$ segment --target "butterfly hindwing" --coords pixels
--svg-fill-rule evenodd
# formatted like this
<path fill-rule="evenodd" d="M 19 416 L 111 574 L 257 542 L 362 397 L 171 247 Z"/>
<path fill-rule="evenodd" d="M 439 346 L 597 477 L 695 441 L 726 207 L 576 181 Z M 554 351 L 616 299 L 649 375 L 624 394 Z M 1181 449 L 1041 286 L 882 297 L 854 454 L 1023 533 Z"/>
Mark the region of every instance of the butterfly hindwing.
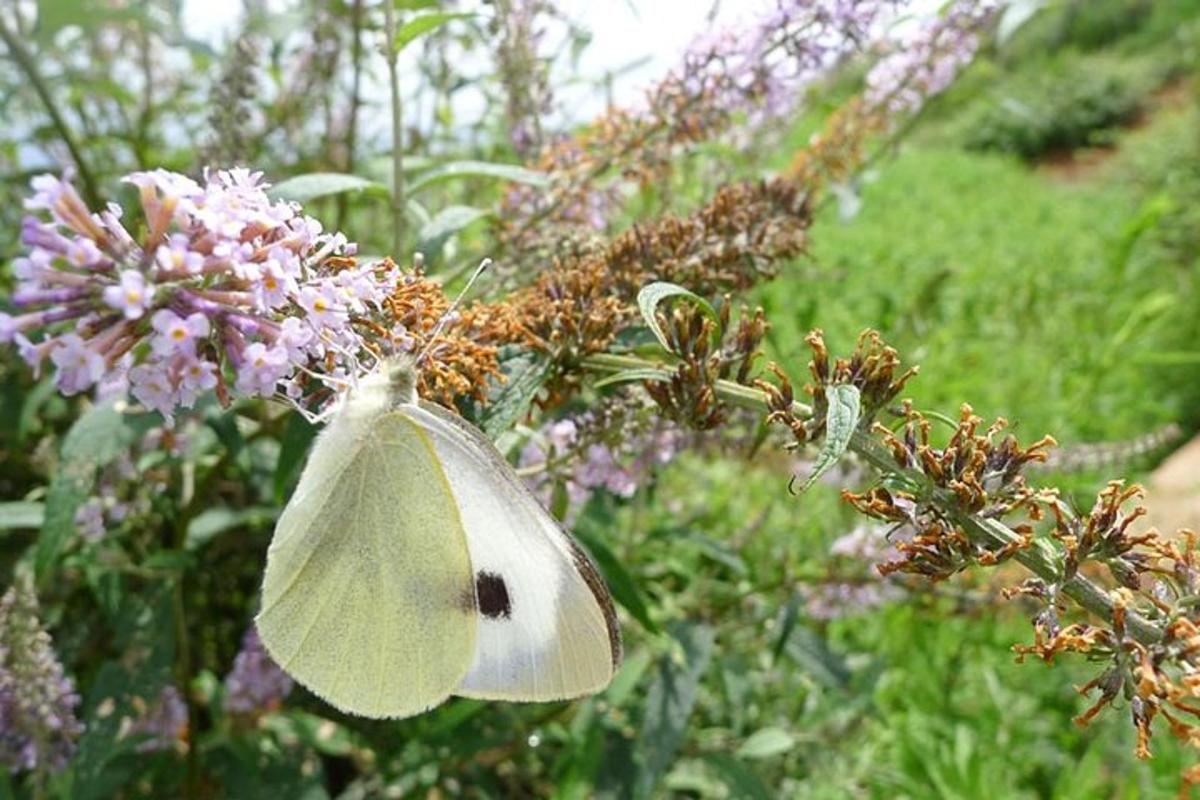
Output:
<path fill-rule="evenodd" d="M 435 706 L 456 690 L 474 658 L 477 621 L 471 560 L 457 504 L 429 436 L 408 417 L 394 411 L 367 416 L 341 415 L 318 438 L 292 500 L 279 519 L 268 556 L 257 630 L 273 658 L 302 684 L 341 710 L 372 717 L 403 717 Z"/>
<path fill-rule="evenodd" d="M 398 407 L 428 434 L 457 501 L 471 558 L 478 609 L 476 644 L 471 664 L 455 694 L 486 699 L 529 700 L 567 699 L 595 692 L 608 684 L 620 659 L 619 633 L 610 594 L 589 558 L 532 495 L 486 437 L 458 417 L 431 404 L 405 405 Z"/>

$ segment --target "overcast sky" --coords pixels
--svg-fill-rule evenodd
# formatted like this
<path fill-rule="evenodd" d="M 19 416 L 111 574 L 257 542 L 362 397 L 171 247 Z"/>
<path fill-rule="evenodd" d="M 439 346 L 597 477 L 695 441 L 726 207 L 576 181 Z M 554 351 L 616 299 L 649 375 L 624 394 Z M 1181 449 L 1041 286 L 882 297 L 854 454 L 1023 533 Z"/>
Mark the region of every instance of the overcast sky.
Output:
<path fill-rule="evenodd" d="M 612 85 L 613 99 L 618 106 L 637 106 L 645 88 L 677 64 L 688 45 L 711 25 L 721 27 L 753 19 L 760 11 L 773 5 L 778 0 L 555 0 L 557 8 L 592 34 L 592 41 L 582 55 L 579 74 L 600 82 L 608 72 L 616 73 Z M 192 35 L 219 45 L 237 32 L 243 0 L 183 0 L 185 24 Z M 603 110 L 606 101 L 600 89 L 567 84 L 570 75 L 563 64 L 563 71 L 553 79 L 557 107 L 569 114 L 573 123 L 588 120 Z M 469 119 L 482 111 L 482 101 L 465 92 L 456 99 L 455 110 L 459 119 Z M 909 0 L 915 17 L 935 10 L 945 0 Z M 459 7 L 479 6 L 477 0 L 460 0 Z M 287 7 L 287 0 L 267 0 L 270 6 Z M 368 86 L 367 92 L 372 95 L 383 92 L 382 83 L 375 87 Z M 371 82 L 382 81 L 382 68 Z"/>

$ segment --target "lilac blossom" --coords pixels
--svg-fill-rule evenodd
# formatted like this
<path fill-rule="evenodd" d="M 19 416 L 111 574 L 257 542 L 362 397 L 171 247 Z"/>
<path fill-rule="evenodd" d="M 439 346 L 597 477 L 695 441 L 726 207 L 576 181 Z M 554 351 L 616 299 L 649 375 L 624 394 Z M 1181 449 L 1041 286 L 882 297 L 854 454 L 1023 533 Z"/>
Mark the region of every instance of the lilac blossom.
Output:
<path fill-rule="evenodd" d="M 138 714 L 136 718 L 126 720 L 119 731 L 119 738 L 137 737 L 139 741 L 136 747 L 137 752 L 143 753 L 184 748 L 188 732 L 188 711 L 185 701 L 176 686 L 168 685 L 150 702 L 135 697 L 133 704 Z"/>
<path fill-rule="evenodd" d="M 777 117 L 792 110 L 802 88 L 850 53 L 856 51 L 875 34 L 876 27 L 904 5 L 904 0 L 775 0 L 771 8 L 749 24 L 706 33 L 697 38 L 685 53 L 681 66 L 650 93 L 653 105 L 656 93 L 673 94 L 681 88 L 694 99 L 727 112 L 749 112 L 761 118 Z"/>
<path fill-rule="evenodd" d="M 201 395 L 216 389 L 223 400 L 230 386 L 241 395 L 285 398 L 283 385 L 302 387 L 291 399 L 302 408 L 304 389 L 322 390 L 321 374 L 328 368 L 342 375 L 355 363 L 364 346 L 350 319 L 379 307 L 395 276 L 345 259 L 356 250 L 340 233 L 327 234 L 294 203 L 270 200 L 260 173 L 234 169 L 207 173 L 202 183 L 166 170 L 132 173 L 124 179 L 140 191 L 140 240 L 122 223 L 123 209 L 114 205 L 92 214 L 69 183 L 45 174 L 34 179 L 21 236 L 29 252 L 13 264 L 18 284 L 10 299 L 17 313 L 0 315 L 0 341 L 11 341 L 36 373 L 47 360 L 54 366 L 56 386 L 65 394 L 75 394 L 126 377 L 133 397 L 170 421 L 177 409 L 191 407 Z"/>
<path fill-rule="evenodd" d="M 865 97 L 868 105 L 895 115 L 913 113 L 922 107 L 928 99 L 947 89 L 962 69 L 972 61 L 980 45 L 980 33 L 1004 5 L 1003 0 L 957 0 L 936 17 L 904 31 L 896 39 L 892 51 L 877 62 L 867 75 Z"/>
<path fill-rule="evenodd" d="M 22 577 L 17 580 L 0 599 L 0 761 L 12 772 L 31 770 L 57 771 L 62 769 L 72 756 L 83 727 L 75 715 L 80 699 L 53 649 L 51 638 L 39 623 L 37 600 L 31 581 Z"/>
<path fill-rule="evenodd" d="M 545 426 L 540 435 L 531 440 L 523 449 L 520 456 L 520 467 L 543 468 L 528 480 L 531 487 L 548 503 L 556 475 L 561 478 L 573 511 L 577 511 L 594 491 L 601 489 L 620 497 L 632 497 L 656 467 L 670 462 L 681 448 L 682 434 L 677 428 L 663 424 L 631 430 L 624 430 L 618 443 L 612 444 L 602 441 L 590 441 L 589 430 L 597 421 L 593 414 L 585 413 L 577 418 L 553 421 Z M 569 453 L 572 457 L 565 475 L 557 462 Z"/>
<path fill-rule="evenodd" d="M 902 599 L 906 595 L 903 588 L 894 578 L 881 576 L 876 567 L 900 556 L 899 551 L 891 544 L 897 537 L 904 538 L 912 534 L 906 529 L 895 530 L 893 526 L 863 523 L 838 538 L 830 545 L 829 552 L 837 566 L 827 579 L 801 587 L 800 594 L 804 600 L 807 614 L 812 618 L 826 621 L 864 612 Z"/>
<path fill-rule="evenodd" d="M 74 519 L 77 531 L 86 544 L 98 542 L 117 530 L 125 521 L 143 519 L 152 510 L 151 498 L 165 489 L 161 477 L 151 479 L 136 466 L 143 457 L 165 451 L 175 457 L 186 456 L 191 431 L 199 424 L 193 416 L 178 420 L 176 427 L 169 430 L 161 427 L 151 428 L 130 448 L 100 470 L 90 496 L 77 509 Z M 135 382 L 135 391 L 142 390 Z"/>
<path fill-rule="evenodd" d="M 236 714 L 256 714 L 276 709 L 293 687 L 293 680 L 275 663 L 262 645 L 255 629 L 252 625 L 244 635 L 240 652 L 236 656 L 231 670 L 224 680 L 225 690 L 224 707 L 226 711 Z"/>

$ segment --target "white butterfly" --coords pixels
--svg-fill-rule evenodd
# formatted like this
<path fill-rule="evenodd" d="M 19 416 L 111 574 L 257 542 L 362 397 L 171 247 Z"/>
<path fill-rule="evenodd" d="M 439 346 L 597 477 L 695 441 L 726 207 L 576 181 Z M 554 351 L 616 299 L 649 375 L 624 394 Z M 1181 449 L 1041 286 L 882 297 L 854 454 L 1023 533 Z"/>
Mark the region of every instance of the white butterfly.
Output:
<path fill-rule="evenodd" d="M 257 626 L 262 641 L 279 666 L 339 710 L 370 717 L 404 717 L 425 711 L 453 695 L 487 699 L 538 701 L 572 698 L 595 692 L 608 685 L 621 658 L 619 631 L 610 594 L 590 559 L 538 502 L 483 433 L 449 411 L 417 399 L 415 361 L 402 358 L 388 362 L 355 386 L 315 444 L 295 492 L 279 519 L 268 554 Z"/>

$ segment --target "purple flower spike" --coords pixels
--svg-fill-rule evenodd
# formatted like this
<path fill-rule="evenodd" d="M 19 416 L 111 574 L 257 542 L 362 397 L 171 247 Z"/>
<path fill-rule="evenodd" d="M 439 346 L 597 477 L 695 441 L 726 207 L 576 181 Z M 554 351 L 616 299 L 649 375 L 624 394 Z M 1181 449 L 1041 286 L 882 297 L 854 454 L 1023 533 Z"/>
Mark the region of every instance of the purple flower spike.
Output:
<path fill-rule="evenodd" d="M 262 645 L 255 629 L 251 626 L 244 634 L 241 651 L 237 655 L 231 670 L 225 679 L 225 690 L 224 709 L 230 713 L 248 715 L 262 714 L 277 709 L 292 688 L 293 681 L 271 658 Z"/>
<path fill-rule="evenodd" d="M 48 635 L 39 622 L 37 600 L 31 581 L 19 578 L 0 600 L 0 762 L 13 772 L 34 769 L 53 771 L 61 770 L 72 756 L 83 727 L 74 714 L 80 700 L 71 680 L 66 677 Z"/>

